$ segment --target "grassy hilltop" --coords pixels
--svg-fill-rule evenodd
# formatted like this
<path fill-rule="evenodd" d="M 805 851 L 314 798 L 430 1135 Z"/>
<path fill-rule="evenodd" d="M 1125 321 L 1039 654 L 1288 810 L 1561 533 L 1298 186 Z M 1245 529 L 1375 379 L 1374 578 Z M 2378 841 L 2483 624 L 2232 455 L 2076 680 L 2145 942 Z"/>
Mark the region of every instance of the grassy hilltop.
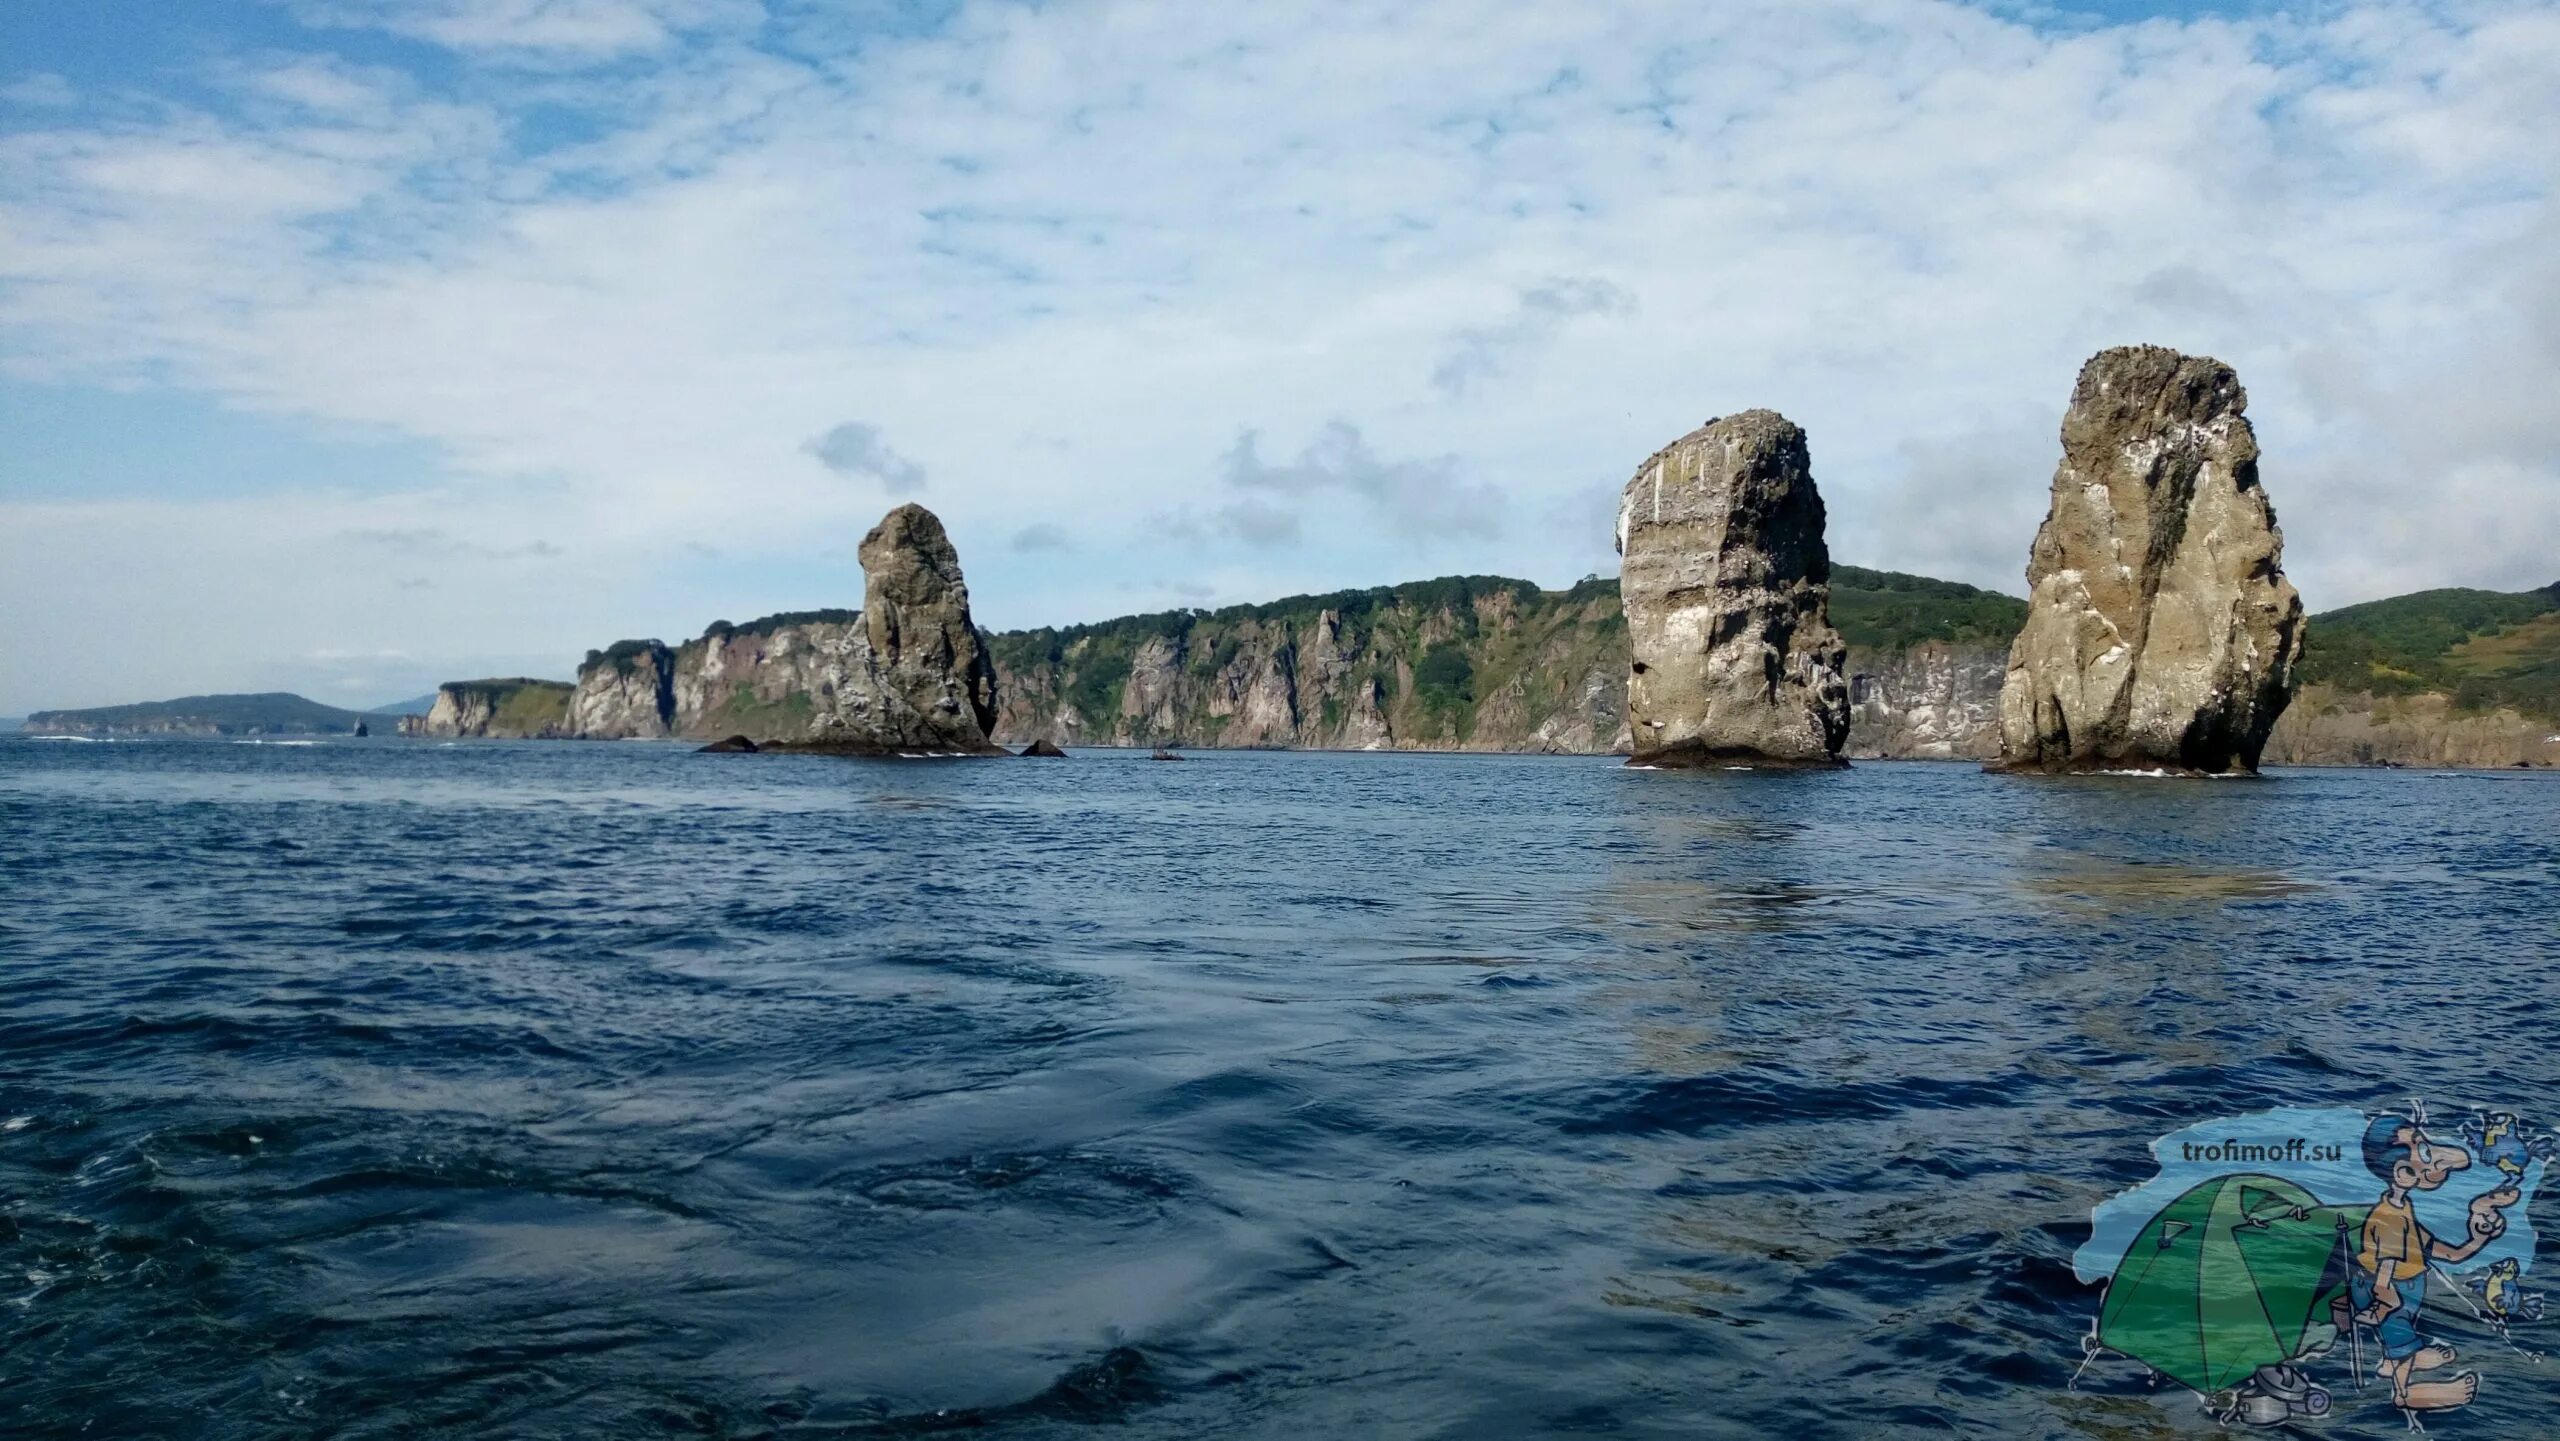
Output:
<path fill-rule="evenodd" d="M 2560 582 L 2537 590 L 2507 593 L 2471 589 L 2430 590 L 2338 609 L 2313 617 L 2301 677 L 2304 683 L 2387 697 L 2442 692 L 2462 711 L 2482 711 L 2504 706 L 2529 715 L 2560 719 Z"/>

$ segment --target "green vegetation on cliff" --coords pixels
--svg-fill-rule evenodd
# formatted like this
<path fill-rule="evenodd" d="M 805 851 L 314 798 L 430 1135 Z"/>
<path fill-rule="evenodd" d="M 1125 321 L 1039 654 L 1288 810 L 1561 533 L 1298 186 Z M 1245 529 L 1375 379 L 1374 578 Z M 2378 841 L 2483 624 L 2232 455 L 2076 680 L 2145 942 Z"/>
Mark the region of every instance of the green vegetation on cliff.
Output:
<path fill-rule="evenodd" d="M 488 728 L 491 734 L 540 736 L 565 724 L 574 686 L 564 682 L 513 676 L 451 683 L 442 688 L 460 703 L 484 702 L 491 714 Z"/>
<path fill-rule="evenodd" d="M 810 624 L 838 624 L 858 620 L 862 614 L 859 609 L 825 608 L 807 611 L 777 613 L 761 617 L 742 624 L 733 624 L 725 620 L 714 621 L 703 633 L 703 639 L 736 635 L 768 635 L 782 628 Z"/>
<path fill-rule="evenodd" d="M 1298 596 L 1216 609 L 1179 609 L 988 636 L 999 674 L 1008 734 L 1044 736 L 1063 713 L 1084 738 L 1234 744 L 1366 745 L 1384 728 L 1400 744 L 1605 746 L 1622 721 L 1627 636 L 1615 578 L 1594 576 L 1560 592 L 1507 576 L 1453 576 L 1401 585 Z M 1901 650 L 1924 641 L 2005 647 L 2024 620 L 2025 602 L 1968 585 L 1838 565 L 1833 570 L 1833 618 L 1854 649 Z"/>
<path fill-rule="evenodd" d="M 2537 590 L 2509 593 L 2467 589 L 2430 590 L 2325 612 L 2311 617 L 2305 656 L 2299 671 L 2301 681 L 2382 696 L 2402 696 L 2436 692 L 2448 695 L 2457 709 L 2474 712 L 2505 706 L 2530 715 L 2560 718 L 2560 583 Z"/>
<path fill-rule="evenodd" d="M 583 676 L 601 666 L 610 665 L 618 676 L 628 677 L 635 672 L 641 659 L 662 648 L 662 642 L 646 639 L 626 639 L 601 650 L 588 650 L 578 670 Z"/>
<path fill-rule="evenodd" d="M 2015 638 L 2029 614 L 2026 600 L 1965 584 L 1835 563 L 1831 573 L 1830 618 L 1850 647 L 1897 651 L 1927 641 L 2006 647 Z"/>

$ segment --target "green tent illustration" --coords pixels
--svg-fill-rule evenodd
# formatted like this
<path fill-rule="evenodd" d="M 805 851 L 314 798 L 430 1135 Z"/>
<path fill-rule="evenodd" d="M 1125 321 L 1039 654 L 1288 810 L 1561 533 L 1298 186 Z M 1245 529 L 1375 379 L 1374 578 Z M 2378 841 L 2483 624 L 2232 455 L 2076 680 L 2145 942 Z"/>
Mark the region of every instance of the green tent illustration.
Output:
<path fill-rule="evenodd" d="M 2328 1207 L 2298 1185 L 2276 1177 L 2244 1174 L 2219 1177 L 2200 1184 L 2164 1206 L 2143 1228 L 2116 1266 L 2095 1331 L 2097 1345 L 2135 1359 L 2202 1394 L 2222 1391 L 2247 1381 L 2259 1367 L 2285 1365 L 2333 1340 L 2331 1303 L 2342 1294 L 2368 1206 Z"/>

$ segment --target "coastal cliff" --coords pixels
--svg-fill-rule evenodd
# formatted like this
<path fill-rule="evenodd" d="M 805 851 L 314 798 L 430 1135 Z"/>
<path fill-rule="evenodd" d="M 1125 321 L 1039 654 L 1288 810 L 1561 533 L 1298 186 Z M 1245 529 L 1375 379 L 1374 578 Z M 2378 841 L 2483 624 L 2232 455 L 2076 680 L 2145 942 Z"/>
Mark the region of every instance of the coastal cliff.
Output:
<path fill-rule="evenodd" d="M 1595 577 L 1560 592 L 1501 576 L 1453 578 L 1205 611 L 1171 611 L 1080 626 L 995 634 L 988 638 L 1003 684 L 996 738 L 1015 744 L 1046 737 L 1073 744 L 1617 753 L 1628 751 L 1627 688 L 1631 657 L 1617 581 Z M 1832 566 L 1832 616 L 1848 643 L 1847 673 L 1855 704 L 1846 751 L 1852 756 L 1983 755 L 1996 748 L 1998 668 L 2025 604 L 1973 587 L 1847 566 Z"/>
<path fill-rule="evenodd" d="M 2370 602 L 2314 616 L 2300 674 L 2304 686 L 2269 736 L 2265 760 L 2279 764 L 2377 764 L 2472 766 L 2560 765 L 2560 583 L 2518 593 L 2442 588 Z"/>
<path fill-rule="evenodd" d="M 982 635 L 998 683 L 993 739 L 1018 747 L 1042 738 L 1066 744 L 1610 753 L 1628 750 L 1626 687 L 1630 658 L 1616 580 L 1595 577 L 1558 592 L 1506 577 L 1455 578 L 1208 610 L 1165 611 L 1084 625 Z M 2510 765 L 2560 760 L 2560 606 L 2560 586 L 2532 592 L 2433 591 L 2314 616 L 2300 694 L 2266 743 L 2265 764 Z M 859 610 L 789 612 L 736 625 L 722 622 L 676 647 L 635 641 L 591 654 L 575 689 L 521 697 L 503 720 L 491 704 L 485 734 L 716 737 L 804 735 L 848 653 L 867 642 Z M 1848 758 L 1987 759 L 1998 754 L 2001 682 L 2027 603 L 1972 586 L 1834 563 L 1829 615 L 1847 644 Z"/>
<path fill-rule="evenodd" d="M 1529 582 L 1493 577 L 1456 578 L 1207 611 L 1167 611 L 1089 625 L 1001 634 L 988 638 L 1004 686 L 996 733 L 1005 742 L 1048 738 L 1068 744 L 1604 752 L 1625 745 L 1625 629 L 1613 583 L 1591 579 L 1565 592 L 1544 592 Z"/>
<path fill-rule="evenodd" d="M 574 686 L 525 681 L 459 683 L 445 687 L 421 728 L 428 734 L 460 736 L 535 735 L 591 739 L 744 737 L 761 747 L 863 753 L 978 755 L 995 753 L 987 734 L 995 719 L 995 673 L 971 614 L 957 555 L 938 518 L 920 505 L 894 508 L 859 544 L 865 579 L 865 608 L 779 614 L 740 627 L 717 621 L 701 636 L 673 649 L 655 639 L 625 640 L 587 655 Z"/>
<path fill-rule="evenodd" d="M 574 687 L 557 681 L 518 677 L 445 683 L 439 689 L 429 713 L 414 725 L 404 720 L 401 733 L 464 738 L 545 739 L 568 735 L 569 705 Z"/>

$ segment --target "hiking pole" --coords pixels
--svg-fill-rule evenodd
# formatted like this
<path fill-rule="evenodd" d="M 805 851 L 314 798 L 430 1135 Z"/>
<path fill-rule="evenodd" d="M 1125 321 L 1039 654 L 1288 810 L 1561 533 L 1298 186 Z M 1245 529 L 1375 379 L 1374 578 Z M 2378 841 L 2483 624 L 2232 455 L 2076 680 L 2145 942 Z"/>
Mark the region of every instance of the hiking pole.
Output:
<path fill-rule="evenodd" d="M 2349 1328 L 2351 1343 L 2351 1362 L 2358 1392 L 2363 1393 L 2365 1389 L 2365 1375 L 2362 1360 L 2362 1340 L 2363 1324 L 2359 1313 L 2350 1311 Z"/>

